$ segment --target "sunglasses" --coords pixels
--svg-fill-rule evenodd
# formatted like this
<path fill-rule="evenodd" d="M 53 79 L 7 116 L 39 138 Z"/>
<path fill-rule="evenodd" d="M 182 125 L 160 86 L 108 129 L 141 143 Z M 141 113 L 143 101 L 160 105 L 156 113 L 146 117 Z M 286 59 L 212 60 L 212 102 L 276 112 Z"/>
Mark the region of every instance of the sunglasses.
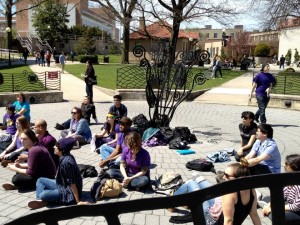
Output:
<path fill-rule="evenodd" d="M 76 114 L 78 113 L 76 112 L 71 112 L 71 114 L 75 115 Z"/>
<path fill-rule="evenodd" d="M 234 176 L 232 175 L 230 175 L 226 173 L 224 173 L 224 177 L 225 175 L 226 179 L 230 179 L 228 178 L 233 177 L 234 179 Z"/>
<path fill-rule="evenodd" d="M 250 118 L 249 117 L 241 116 L 241 118 L 246 120 Z"/>

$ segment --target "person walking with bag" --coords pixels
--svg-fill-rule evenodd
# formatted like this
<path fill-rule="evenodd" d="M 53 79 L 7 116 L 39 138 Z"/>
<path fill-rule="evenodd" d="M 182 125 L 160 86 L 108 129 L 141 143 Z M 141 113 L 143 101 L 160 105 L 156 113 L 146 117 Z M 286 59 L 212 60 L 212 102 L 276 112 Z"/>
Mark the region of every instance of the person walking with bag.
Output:
<path fill-rule="evenodd" d="M 90 60 L 89 59 L 86 63 L 87 68 L 84 76 L 84 80 L 86 84 L 86 92 L 87 96 L 89 96 L 91 104 L 92 102 L 93 104 L 93 82 L 95 79 L 95 73 L 94 69 Z"/>

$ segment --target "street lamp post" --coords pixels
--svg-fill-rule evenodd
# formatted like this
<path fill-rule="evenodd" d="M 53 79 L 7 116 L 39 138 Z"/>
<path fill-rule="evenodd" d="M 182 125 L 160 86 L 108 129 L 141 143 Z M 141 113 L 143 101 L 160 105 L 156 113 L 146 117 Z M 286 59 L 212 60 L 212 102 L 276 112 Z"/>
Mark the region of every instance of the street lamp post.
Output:
<path fill-rule="evenodd" d="M 12 39 L 11 28 L 9 27 L 6 28 L 8 43 L 8 49 L 9 53 L 8 64 L 9 68 L 11 65 L 11 60 L 10 53 L 12 45 Z"/>

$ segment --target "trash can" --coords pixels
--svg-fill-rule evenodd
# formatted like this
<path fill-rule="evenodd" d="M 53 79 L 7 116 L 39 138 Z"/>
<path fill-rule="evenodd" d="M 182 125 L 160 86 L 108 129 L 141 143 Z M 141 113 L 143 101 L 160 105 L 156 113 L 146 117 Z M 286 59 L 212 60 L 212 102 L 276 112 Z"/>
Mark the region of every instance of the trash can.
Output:
<path fill-rule="evenodd" d="M 248 66 L 247 62 L 241 62 L 240 70 L 248 70 Z"/>
<path fill-rule="evenodd" d="M 55 63 L 59 63 L 59 55 L 55 55 L 54 58 L 55 56 Z"/>
<path fill-rule="evenodd" d="M 204 67 L 204 62 L 200 60 L 198 63 L 199 68 L 200 67 Z"/>
<path fill-rule="evenodd" d="M 109 63 L 109 56 L 104 56 L 104 63 Z"/>

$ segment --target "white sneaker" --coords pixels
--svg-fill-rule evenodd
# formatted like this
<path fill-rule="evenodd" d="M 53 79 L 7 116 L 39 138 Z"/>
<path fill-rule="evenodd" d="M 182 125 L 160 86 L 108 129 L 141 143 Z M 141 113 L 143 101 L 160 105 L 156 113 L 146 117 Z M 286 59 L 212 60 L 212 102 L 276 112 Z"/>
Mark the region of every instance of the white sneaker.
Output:
<path fill-rule="evenodd" d="M 79 149 L 80 147 L 80 145 L 78 141 L 76 141 L 73 147 L 73 149 Z"/>
<path fill-rule="evenodd" d="M 268 203 L 264 201 L 258 201 L 257 204 L 259 207 L 259 208 L 263 209 L 264 207 L 268 205 Z"/>
<path fill-rule="evenodd" d="M 96 124 L 99 124 L 98 119 L 96 117 L 94 120 Z"/>

